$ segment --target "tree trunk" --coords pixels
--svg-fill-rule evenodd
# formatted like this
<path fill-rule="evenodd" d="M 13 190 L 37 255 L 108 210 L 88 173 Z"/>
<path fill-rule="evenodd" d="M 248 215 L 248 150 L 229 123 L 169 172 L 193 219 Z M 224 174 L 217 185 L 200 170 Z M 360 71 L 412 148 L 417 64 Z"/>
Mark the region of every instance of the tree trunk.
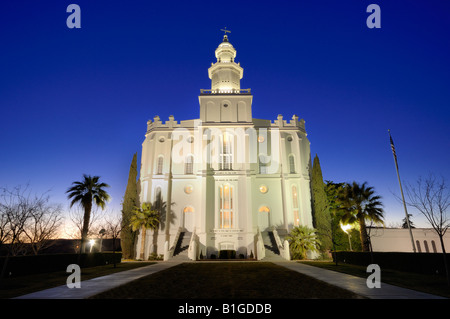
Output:
<path fill-rule="evenodd" d="M 81 237 L 81 253 L 85 253 L 86 249 L 86 243 L 89 227 L 90 218 L 92 205 L 92 198 L 84 203 L 84 207 L 85 209 L 83 223 Z"/>
<path fill-rule="evenodd" d="M 364 218 L 359 218 L 360 230 L 360 237 L 362 248 L 362 249 L 364 252 L 368 252 L 369 251 L 368 238 L 365 222 Z"/>
<path fill-rule="evenodd" d="M 447 262 L 447 258 L 445 249 L 443 239 L 443 235 L 439 234 L 438 233 L 440 240 L 441 246 L 443 254 L 444 262 L 445 271 L 446 273 L 447 283 L 450 287 L 450 276 L 448 267 Z"/>
<path fill-rule="evenodd" d="M 115 247 L 116 237 L 113 237 L 113 260 L 114 268 L 116 268 L 116 264 L 115 253 L 116 249 Z"/>
<path fill-rule="evenodd" d="M 144 260 L 144 252 L 145 244 L 146 230 L 144 226 L 142 227 L 141 238 L 141 246 L 140 259 Z"/>

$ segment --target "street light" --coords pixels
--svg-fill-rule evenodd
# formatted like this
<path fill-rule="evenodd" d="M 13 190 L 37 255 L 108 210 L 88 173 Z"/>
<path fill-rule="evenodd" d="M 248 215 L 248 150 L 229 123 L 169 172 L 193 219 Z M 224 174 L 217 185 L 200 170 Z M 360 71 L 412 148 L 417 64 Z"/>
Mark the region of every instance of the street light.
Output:
<path fill-rule="evenodd" d="M 344 224 L 341 222 L 340 224 L 341 228 L 348 236 L 349 241 L 350 251 L 352 251 L 351 240 L 351 236 L 348 231 L 352 228 L 352 225 L 350 224 Z"/>
<path fill-rule="evenodd" d="M 95 239 L 91 239 L 89 242 L 90 246 L 90 252 L 92 252 L 92 249 L 95 243 Z"/>

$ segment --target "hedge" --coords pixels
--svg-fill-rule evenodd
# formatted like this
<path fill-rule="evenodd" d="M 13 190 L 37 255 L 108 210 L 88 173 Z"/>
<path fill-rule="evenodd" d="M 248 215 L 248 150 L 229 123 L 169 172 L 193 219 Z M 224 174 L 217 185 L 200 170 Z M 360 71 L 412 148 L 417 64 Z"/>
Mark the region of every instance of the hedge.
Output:
<path fill-rule="evenodd" d="M 432 274 L 445 275 L 444 257 L 442 253 L 419 253 L 397 252 L 359 252 L 340 251 L 336 252 L 333 252 L 333 260 L 336 261 L 336 255 L 338 262 L 364 266 L 371 264 L 378 264 L 380 268 L 425 274 Z M 446 254 L 447 263 L 450 267 L 450 254 Z"/>
<path fill-rule="evenodd" d="M 122 253 L 91 253 L 79 254 L 75 253 L 69 254 L 47 254 L 37 255 L 13 256 L 8 258 L 7 267 L 5 270 L 5 276 L 16 276 L 59 271 L 66 271 L 68 265 L 73 264 L 77 264 L 82 268 L 87 267 L 91 267 L 108 264 L 113 264 L 115 259 L 116 263 L 121 263 Z M 0 257 L 0 274 L 3 269 L 6 257 Z"/>

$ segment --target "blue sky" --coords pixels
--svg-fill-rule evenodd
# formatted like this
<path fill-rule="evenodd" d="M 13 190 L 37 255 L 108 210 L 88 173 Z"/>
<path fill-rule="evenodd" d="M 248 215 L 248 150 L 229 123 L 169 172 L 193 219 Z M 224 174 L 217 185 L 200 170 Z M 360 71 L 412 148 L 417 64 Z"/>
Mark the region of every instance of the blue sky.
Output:
<path fill-rule="evenodd" d="M 0 4 L 0 186 L 29 185 L 34 192 L 50 191 L 52 201 L 68 206 L 65 192 L 73 181 L 80 180 L 83 174 L 99 175 L 103 181 L 111 185 L 111 207 L 119 209 L 127 181 L 130 162 L 134 153 L 140 154 L 147 120 L 159 115 L 164 122 L 171 114 L 178 120 L 199 118 L 198 90 L 211 88 L 206 69 L 215 61 L 214 51 L 222 39 L 221 28 L 226 26 L 231 32 L 229 39 L 237 50 L 237 59 L 245 70 L 241 88 L 252 88 L 253 97 L 253 117 L 275 120 L 279 113 L 290 119 L 294 113 L 305 120 L 313 158 L 318 153 L 325 180 L 340 182 L 368 182 L 384 200 L 387 223 L 400 223 L 404 216 L 403 205 L 393 196 L 400 193 L 387 130 L 391 129 L 397 152 L 402 180 L 405 184 L 431 173 L 450 179 L 449 159 L 450 75 L 450 3 L 445 1 L 299 1 L 78 1 L 43 1 L 3 0 Z M 381 30 L 366 27 L 367 7 L 372 2 L 381 7 Z M 81 7 L 81 29 L 68 29 L 66 8 L 73 2 Z M 417 226 L 427 226 L 420 215 L 410 209 Z"/>

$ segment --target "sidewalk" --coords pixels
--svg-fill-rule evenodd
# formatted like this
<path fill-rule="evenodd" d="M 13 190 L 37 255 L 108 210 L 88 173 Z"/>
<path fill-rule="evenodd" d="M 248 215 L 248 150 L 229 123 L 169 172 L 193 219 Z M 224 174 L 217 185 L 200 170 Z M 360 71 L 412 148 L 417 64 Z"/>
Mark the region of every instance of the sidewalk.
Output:
<path fill-rule="evenodd" d="M 99 277 L 84 281 L 81 281 L 81 288 L 69 288 L 65 285 L 36 292 L 14 298 L 15 299 L 84 299 L 105 291 L 116 287 L 137 279 L 177 265 L 182 263 L 182 261 L 170 261 L 166 262 L 158 262 L 154 264 L 105 276 Z"/>
<path fill-rule="evenodd" d="M 303 264 L 298 262 L 286 261 L 282 262 L 273 262 L 276 264 L 328 283 L 353 292 L 364 297 L 372 299 L 447 299 L 447 298 L 425 293 L 388 284 L 381 282 L 381 288 L 368 288 L 366 282 L 366 278 L 362 278 L 321 268 Z"/>

